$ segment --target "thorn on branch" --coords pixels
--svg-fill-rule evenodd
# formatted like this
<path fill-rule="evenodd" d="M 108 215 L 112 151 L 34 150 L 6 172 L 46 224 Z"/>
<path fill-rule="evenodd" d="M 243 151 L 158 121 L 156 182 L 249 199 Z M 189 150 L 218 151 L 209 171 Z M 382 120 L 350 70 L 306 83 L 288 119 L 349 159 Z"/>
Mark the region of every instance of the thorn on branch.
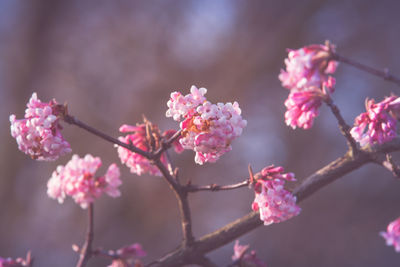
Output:
<path fill-rule="evenodd" d="M 400 167 L 396 164 L 395 164 L 393 160 L 392 155 L 388 154 L 386 154 L 386 159 L 382 161 L 378 161 L 382 166 L 390 171 L 395 177 L 400 178 Z"/>
<path fill-rule="evenodd" d="M 249 184 L 249 186 L 252 186 L 256 181 L 254 177 L 254 174 L 252 168 L 250 164 L 248 164 L 248 170 L 250 179 Z"/>

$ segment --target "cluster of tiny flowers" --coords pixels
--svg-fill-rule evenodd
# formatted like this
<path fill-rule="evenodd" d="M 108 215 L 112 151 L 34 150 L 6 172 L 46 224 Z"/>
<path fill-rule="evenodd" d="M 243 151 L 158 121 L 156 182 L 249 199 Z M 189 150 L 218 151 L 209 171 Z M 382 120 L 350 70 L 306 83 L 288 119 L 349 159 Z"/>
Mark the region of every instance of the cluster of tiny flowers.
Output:
<path fill-rule="evenodd" d="M 248 253 L 249 245 L 240 245 L 238 240 L 236 240 L 234 247 L 234 253 L 231 259 L 235 262 L 239 262 L 238 266 L 245 267 L 267 267 L 267 264 L 265 263 L 257 257 L 256 253 L 253 249 L 252 251 Z"/>
<path fill-rule="evenodd" d="M 81 158 L 77 155 L 73 155 L 71 160 L 64 166 L 59 165 L 53 173 L 47 184 L 47 194 L 52 198 L 56 199 L 62 204 L 66 196 L 71 196 L 75 202 L 85 209 L 91 203 L 100 196 L 105 193 L 112 197 L 116 197 L 120 196 L 120 192 L 118 188 L 121 184 L 119 167 L 115 164 L 111 164 L 104 176 L 94 177 L 97 170 L 101 165 L 101 159 L 88 154 L 83 158 Z"/>
<path fill-rule="evenodd" d="M 143 249 L 141 245 L 137 243 L 130 245 L 117 250 L 118 251 L 111 251 L 112 256 L 116 258 L 108 267 L 139 267 L 143 266 L 141 262 L 138 258 L 141 258 L 146 256 L 147 254 Z"/>
<path fill-rule="evenodd" d="M 324 83 L 328 82 L 330 76 L 327 74 L 334 74 L 338 64 L 337 61 L 330 60 L 331 52 L 333 52 L 334 46 L 330 45 L 311 45 L 295 50 L 289 50 L 288 57 L 285 61 L 286 70 L 281 70 L 279 77 L 283 86 L 291 90 L 301 90 L 310 87 L 316 87 L 321 88 Z"/>
<path fill-rule="evenodd" d="M 261 172 L 261 178 L 256 181 L 255 188 L 255 198 L 252 206 L 252 210 L 260 212 L 260 218 L 264 223 L 265 226 L 274 223 L 278 223 L 289 219 L 299 214 L 301 210 L 296 204 L 296 197 L 290 192 L 285 189 L 284 185 L 286 181 L 295 181 L 294 174 L 292 173 L 283 173 L 284 171 L 283 167 L 275 167 L 272 165 L 264 168 Z"/>
<path fill-rule="evenodd" d="M 321 106 L 323 97 L 322 93 L 318 90 L 305 90 L 303 91 L 291 91 L 288 98 L 284 103 L 287 108 L 285 115 L 285 120 L 288 126 L 291 126 L 294 130 L 297 126 L 304 129 L 308 129 L 312 127 L 314 118 L 319 115 L 319 107 Z"/>
<path fill-rule="evenodd" d="M 61 112 L 62 106 L 58 105 L 54 99 L 48 103 L 44 103 L 39 100 L 36 93 L 33 93 L 27 105 L 27 109 L 25 111 L 24 119 L 17 120 L 15 115 L 13 114 L 9 117 L 11 124 L 11 134 L 16 140 L 20 150 L 34 159 L 41 160 L 54 160 L 67 153 L 72 152 L 69 143 L 65 141 L 61 133 L 62 128 L 59 123 L 59 117 Z"/>
<path fill-rule="evenodd" d="M 375 103 L 373 99 L 366 100 L 366 112 L 359 115 L 355 120 L 354 126 L 350 132 L 354 139 L 360 143 L 360 145 L 372 144 L 376 143 L 381 144 L 392 140 L 397 134 L 397 120 L 399 119 L 400 111 L 400 97 L 394 96 L 384 98 L 383 102 Z"/>
<path fill-rule="evenodd" d="M 240 136 L 247 123 L 241 116 L 241 110 L 237 102 L 224 104 L 222 103 L 213 104 L 206 100 L 204 96 L 208 89 L 192 86 L 190 90 L 190 94 L 183 95 L 179 92 L 175 92 L 171 93 L 171 97 L 167 104 L 168 109 L 165 116 L 170 117 L 177 121 L 184 120 L 179 124 L 182 131 L 182 136 L 179 141 L 184 149 L 189 149 L 196 152 L 195 161 L 198 165 L 207 162 L 214 162 L 225 153 L 231 150 L 231 141 Z"/>
<path fill-rule="evenodd" d="M 380 235 L 386 240 L 386 244 L 389 246 L 393 245 L 396 251 L 396 252 L 400 252 L 400 217 L 394 221 L 389 224 L 387 228 L 387 232 L 381 232 Z"/>
<path fill-rule="evenodd" d="M 162 136 L 161 135 L 158 128 L 147 121 L 145 123 L 134 126 L 125 124 L 120 127 L 119 131 L 123 133 L 128 133 L 127 135 L 118 138 L 121 142 L 134 145 L 136 147 L 144 151 L 149 152 L 151 148 L 155 150 L 159 148 L 161 139 L 167 140 L 177 132 L 174 130 L 168 130 L 164 132 Z M 129 167 L 131 172 L 140 175 L 144 173 L 148 173 L 152 175 L 158 176 L 162 175 L 158 168 L 154 165 L 145 157 L 137 153 L 135 153 L 121 146 L 117 146 L 118 154 L 122 163 Z M 181 153 L 184 150 L 177 139 L 172 144 L 177 153 Z M 153 137 L 153 148 L 146 130 L 146 123 Z M 165 165 L 167 164 L 168 160 L 165 154 L 163 153 L 160 158 L 161 162 Z"/>
<path fill-rule="evenodd" d="M 288 57 L 285 61 L 286 66 L 286 70 L 281 70 L 279 77 L 283 86 L 291 90 L 288 99 L 284 102 L 287 109 L 285 117 L 286 124 L 294 129 L 297 127 L 308 129 L 312 126 L 314 118 L 320 114 L 318 110 L 321 105 L 323 98 L 334 92 L 335 80 L 330 74 L 334 73 L 338 64 L 337 61 L 331 60 L 331 55 L 334 50 L 334 46 L 329 43 L 325 45 L 310 45 L 297 50 L 289 50 Z"/>

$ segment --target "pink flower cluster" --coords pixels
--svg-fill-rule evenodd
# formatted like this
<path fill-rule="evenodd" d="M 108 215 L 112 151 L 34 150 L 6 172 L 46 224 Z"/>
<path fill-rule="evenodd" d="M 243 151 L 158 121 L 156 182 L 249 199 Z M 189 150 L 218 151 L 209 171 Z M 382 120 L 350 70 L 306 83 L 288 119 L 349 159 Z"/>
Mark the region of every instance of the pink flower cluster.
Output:
<path fill-rule="evenodd" d="M 294 129 L 298 126 L 304 129 L 308 129 L 312 127 L 314 118 L 319 115 L 319 108 L 322 103 L 323 95 L 321 91 L 317 90 L 306 90 L 302 91 L 294 91 L 290 92 L 288 99 L 284 103 L 287 108 L 285 115 L 286 124 Z"/>
<path fill-rule="evenodd" d="M 145 120 L 145 123 L 134 126 L 124 124 L 120 127 L 119 131 L 123 133 L 130 133 L 125 136 L 117 138 L 122 142 L 127 144 L 131 144 L 140 149 L 147 152 L 152 150 L 154 151 L 160 148 L 162 140 L 167 140 L 173 136 L 176 132 L 175 130 L 167 130 L 161 135 L 158 127 Z M 118 150 L 118 154 L 122 163 L 129 167 L 131 172 L 140 175 L 144 173 L 148 173 L 152 175 L 160 176 L 162 175 L 158 168 L 154 165 L 145 157 L 137 153 L 135 153 L 121 146 L 116 146 Z M 177 153 L 181 153 L 183 149 L 178 140 L 172 143 L 172 145 Z M 164 152 L 160 158 L 161 162 L 165 165 L 169 162 Z M 147 133 L 146 126 L 150 131 L 152 133 Z"/>
<path fill-rule="evenodd" d="M 137 258 L 141 258 L 146 256 L 147 254 L 139 243 L 134 244 L 123 247 L 115 252 L 113 252 L 113 256 L 117 257 L 118 259 L 113 260 L 111 264 L 107 267 L 141 267 L 142 265 L 139 259 Z"/>
<path fill-rule="evenodd" d="M 255 199 L 252 205 L 252 210 L 260 212 L 260 219 L 264 221 L 264 225 L 268 225 L 274 223 L 278 223 L 289 219 L 299 214 L 301 210 L 296 204 L 296 197 L 290 192 L 285 189 L 284 185 L 286 181 L 294 181 L 296 180 L 293 173 L 283 173 L 284 171 L 283 167 L 275 167 L 272 165 L 264 168 L 261 172 L 262 177 L 258 179 L 255 185 Z"/>
<path fill-rule="evenodd" d="M 104 176 L 94 177 L 97 170 L 101 165 L 101 159 L 88 154 L 83 158 L 81 158 L 77 155 L 73 155 L 71 160 L 64 166 L 58 166 L 47 183 L 47 194 L 52 198 L 57 199 L 59 203 L 62 203 L 67 195 L 72 197 L 76 203 L 80 205 L 84 209 L 88 207 L 88 204 L 92 203 L 104 193 L 105 193 L 112 197 L 116 197 L 120 196 L 120 192 L 118 188 L 121 184 L 119 167 L 115 164 L 111 164 Z"/>
<path fill-rule="evenodd" d="M 191 86 L 190 93 L 184 96 L 179 92 L 175 92 L 171 93 L 171 97 L 167 104 L 168 109 L 165 116 L 170 117 L 177 121 L 183 120 L 180 124 L 182 135 L 180 142 L 184 149 L 189 149 L 196 152 L 195 161 L 198 165 L 207 162 L 215 162 L 221 156 L 232 149 L 231 142 L 236 138 L 241 135 L 243 129 L 247 123 L 241 116 L 241 110 L 237 102 L 224 104 L 222 103 L 213 104 L 206 100 L 204 96 L 208 90 L 204 88 L 199 89 L 195 86 Z"/>
<path fill-rule="evenodd" d="M 288 57 L 285 61 L 286 66 L 286 70 L 281 70 L 279 77 L 283 86 L 291 90 L 301 90 L 310 87 L 315 87 L 322 88 L 323 83 L 328 82 L 329 78 L 328 74 L 334 73 L 338 65 L 337 61 L 330 60 L 331 52 L 333 52 L 334 46 L 330 45 L 311 45 L 295 50 L 289 49 Z"/>
<path fill-rule="evenodd" d="M 400 217 L 394 221 L 389 224 L 387 228 L 387 232 L 381 232 L 380 235 L 386 240 L 386 244 L 389 246 L 393 245 L 396 251 L 396 252 L 400 252 Z"/>
<path fill-rule="evenodd" d="M 238 240 L 236 240 L 234 247 L 234 255 L 232 256 L 232 260 L 234 261 L 238 261 L 239 265 L 237 266 L 246 267 L 267 267 L 267 264 L 265 263 L 257 257 L 256 253 L 253 249 L 250 253 L 247 252 L 249 248 L 249 245 L 240 245 Z"/>
<path fill-rule="evenodd" d="M 37 98 L 37 94 L 33 93 L 27 105 L 27 109 L 25 111 L 25 118 L 18 121 L 13 113 L 10 117 L 11 127 L 11 135 L 16 139 L 19 149 L 26 154 L 30 155 L 33 159 L 42 160 L 56 160 L 58 157 L 71 152 L 70 144 L 65 140 L 61 134 L 62 127 L 59 123 L 60 116 L 64 107 L 58 104 L 54 99 L 47 103 L 43 103 Z"/>
<path fill-rule="evenodd" d="M 381 144 L 390 141 L 397 136 L 397 121 L 400 117 L 400 97 L 398 97 L 393 95 L 385 98 L 382 102 L 375 103 L 373 99 L 366 100 L 366 112 L 359 115 L 355 120 L 354 126 L 350 132 L 354 139 L 362 146 L 368 144 L 372 144 L 376 143 Z"/>
<path fill-rule="evenodd" d="M 334 91 L 335 79 L 328 75 L 335 72 L 338 62 L 331 59 L 334 46 L 329 43 L 325 45 L 312 45 L 301 48 L 297 50 L 289 50 L 288 57 L 285 61 L 286 66 L 286 70 L 281 70 L 279 77 L 283 86 L 291 90 L 288 99 L 284 102 L 287 109 L 285 116 L 286 124 L 294 129 L 297 127 L 308 129 L 312 126 L 314 118 L 320 114 L 318 110 L 324 98 L 329 96 Z"/>

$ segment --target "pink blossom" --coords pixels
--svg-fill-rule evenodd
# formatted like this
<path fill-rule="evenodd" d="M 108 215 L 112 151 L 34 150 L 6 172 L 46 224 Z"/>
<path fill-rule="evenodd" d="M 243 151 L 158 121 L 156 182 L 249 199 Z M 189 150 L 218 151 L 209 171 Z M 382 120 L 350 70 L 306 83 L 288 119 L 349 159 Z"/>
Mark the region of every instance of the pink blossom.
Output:
<path fill-rule="evenodd" d="M 400 252 L 400 217 L 393 221 L 389 224 L 387 228 L 387 232 L 381 232 L 380 235 L 386 240 L 386 244 L 389 246 L 393 245 L 396 251 L 396 252 Z"/>
<path fill-rule="evenodd" d="M 222 155 L 232 149 L 231 142 L 236 138 L 241 135 L 243 129 L 247 123 L 241 116 L 241 110 L 237 102 L 224 104 L 222 103 L 213 104 L 206 100 L 204 96 L 207 90 L 203 88 L 198 89 L 192 85 L 191 93 L 185 96 L 178 92 L 173 92 L 170 99 L 167 104 L 169 108 L 166 114 L 167 117 L 172 117 L 177 121 L 184 120 L 179 124 L 182 131 L 182 136 L 179 141 L 183 148 L 192 150 L 196 152 L 195 159 L 196 163 L 201 164 L 208 162 L 215 162 Z"/>
<path fill-rule="evenodd" d="M 168 109 L 166 113 L 166 117 L 172 117 L 176 121 L 180 121 L 180 117 L 189 117 L 193 116 L 196 108 L 197 107 L 207 100 L 204 96 L 208 90 L 206 88 L 202 88 L 198 89 L 197 87 L 193 85 L 190 90 L 191 93 L 184 96 L 179 92 L 175 92 L 171 93 L 171 98 L 167 103 Z"/>
<path fill-rule="evenodd" d="M 390 141 L 397 136 L 397 124 L 398 114 L 400 114 L 400 99 L 396 96 L 389 97 L 386 97 L 381 103 L 375 103 L 374 99 L 366 100 L 366 112 L 359 115 L 355 120 L 354 126 L 350 132 L 354 139 L 362 146 L 376 143 L 381 144 Z"/>
<path fill-rule="evenodd" d="M 116 197 L 120 196 L 120 192 L 118 188 L 121 184 L 119 167 L 115 164 L 111 164 L 104 176 L 94 177 L 97 170 L 101 165 L 101 159 L 88 154 L 83 158 L 81 158 L 77 155 L 73 155 L 71 160 L 64 166 L 59 165 L 53 173 L 47 185 L 48 189 L 47 192 L 50 197 L 56 199 L 62 204 L 67 195 L 72 197 L 76 203 L 85 209 L 91 203 L 100 196 L 105 193 L 112 197 Z"/>
<path fill-rule="evenodd" d="M 324 96 L 322 92 L 318 89 L 314 87 L 307 90 L 301 91 L 291 91 L 288 98 L 285 102 L 285 106 L 288 108 L 285 114 L 285 120 L 286 124 L 294 129 L 297 127 L 307 129 L 311 128 L 313 124 L 314 118 L 318 116 L 319 112 L 319 107 L 321 106 Z"/>
<path fill-rule="evenodd" d="M 120 141 L 127 144 L 131 144 L 140 149 L 147 152 L 151 151 L 155 151 L 161 147 L 161 143 L 173 136 L 177 132 L 174 130 L 165 131 L 162 136 L 157 126 L 146 120 L 143 124 L 138 124 L 134 126 L 123 124 L 119 130 L 123 133 L 131 133 L 123 137 L 119 137 Z M 121 162 L 129 167 L 131 172 L 140 175 L 144 173 L 148 173 L 152 175 L 160 176 L 162 175 L 158 168 L 154 165 L 145 157 L 137 153 L 135 153 L 123 147 L 118 146 L 118 154 L 121 160 Z M 177 153 L 181 153 L 183 149 L 178 140 L 177 140 L 171 144 Z M 165 165 L 169 162 L 164 152 L 160 158 L 161 162 Z M 149 134 L 146 132 L 149 131 Z"/>
<path fill-rule="evenodd" d="M 10 115 L 11 128 L 11 134 L 16 140 L 20 150 L 34 159 L 41 160 L 56 160 L 58 157 L 71 152 L 70 144 L 65 140 L 61 134 L 62 127 L 59 123 L 60 117 L 66 108 L 60 105 L 54 99 L 47 103 L 43 103 L 37 98 L 37 94 L 33 93 L 27 105 L 24 119 L 17 120 L 14 114 Z"/>
<path fill-rule="evenodd" d="M 248 253 L 249 245 L 240 245 L 238 240 L 236 240 L 234 247 L 234 255 L 232 256 L 232 260 L 234 261 L 238 261 L 240 262 L 239 266 L 246 267 L 265 267 L 268 265 L 267 264 L 260 260 L 257 256 L 255 251 L 253 249 L 252 251 Z"/>
<path fill-rule="evenodd" d="M 264 221 L 264 225 L 268 225 L 274 223 L 278 223 L 289 219 L 299 214 L 301 210 L 296 204 L 296 197 L 290 192 L 285 189 L 284 185 L 286 181 L 295 181 L 294 174 L 292 173 L 284 173 L 283 167 L 275 167 L 272 165 L 263 169 L 261 173 L 262 177 L 257 182 L 255 186 L 255 199 L 252 205 L 252 210 L 260 212 L 260 219 Z"/>
<path fill-rule="evenodd" d="M 137 258 L 141 258 L 146 256 L 147 254 L 139 243 L 135 243 L 130 245 L 123 247 L 119 249 L 115 252 L 113 252 L 113 255 L 118 257 L 118 259 L 113 260 L 112 263 L 107 267 L 137 267 L 142 266 L 141 261 Z"/>
<path fill-rule="evenodd" d="M 285 61 L 286 66 L 286 70 L 281 70 L 279 77 L 282 83 L 282 86 L 292 90 L 301 90 L 310 87 L 315 87 L 322 88 L 323 83 L 328 80 L 328 74 L 334 73 L 338 64 L 338 61 L 331 60 L 332 54 L 334 51 L 334 46 L 330 44 L 324 45 L 312 45 L 301 48 L 297 50 L 289 50 L 288 57 Z"/>

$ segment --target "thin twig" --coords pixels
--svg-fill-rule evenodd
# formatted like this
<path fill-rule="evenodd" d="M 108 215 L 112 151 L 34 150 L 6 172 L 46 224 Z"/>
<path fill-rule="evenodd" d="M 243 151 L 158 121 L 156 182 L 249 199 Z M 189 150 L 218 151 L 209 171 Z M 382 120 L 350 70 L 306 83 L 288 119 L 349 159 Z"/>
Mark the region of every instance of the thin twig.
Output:
<path fill-rule="evenodd" d="M 178 139 L 181 135 L 181 130 L 177 130 L 174 135 L 169 138 L 169 139 L 162 143 L 161 147 L 156 151 L 154 153 L 154 158 L 156 158 L 160 157 L 162 153 L 166 150 L 171 147 L 172 143 Z"/>
<path fill-rule="evenodd" d="M 388 69 L 385 69 L 382 71 L 360 63 L 350 59 L 342 56 L 336 53 L 332 53 L 332 59 L 352 66 L 358 69 L 376 76 L 383 78 L 383 79 L 394 83 L 400 86 L 400 78 L 397 77 L 391 74 L 390 73 Z"/>
<path fill-rule="evenodd" d="M 87 262 L 91 258 L 92 254 L 92 244 L 94 236 L 94 229 L 93 231 L 94 225 L 94 208 L 93 203 L 90 203 L 88 209 L 88 228 L 85 242 L 80 252 L 80 258 L 76 266 L 77 267 L 82 267 L 86 266 Z"/>
<path fill-rule="evenodd" d="M 117 139 L 110 136 L 86 124 L 82 122 L 73 116 L 67 114 L 65 115 L 64 116 L 64 121 L 70 124 L 75 125 L 111 143 L 121 146 L 135 153 L 137 153 L 145 157 L 150 159 L 153 157 L 152 154 L 146 151 L 140 149 L 131 144 L 127 144 L 122 142 Z"/>
<path fill-rule="evenodd" d="M 339 109 L 338 108 L 333 102 L 333 100 L 329 97 L 325 98 L 325 102 L 330 108 L 333 114 L 337 120 L 339 125 L 339 128 L 343 136 L 346 138 L 348 147 L 351 149 L 352 153 L 354 153 L 358 152 L 357 144 L 353 137 L 351 136 L 350 131 L 350 127 L 345 121 L 341 114 Z"/>
<path fill-rule="evenodd" d="M 395 164 L 393 160 L 392 155 L 388 154 L 384 155 L 386 156 L 375 157 L 374 162 L 380 165 L 390 171 L 395 177 L 400 178 L 400 167 L 396 164 Z"/>
<path fill-rule="evenodd" d="M 188 192 L 193 193 L 191 192 L 206 191 L 211 191 L 213 192 L 225 190 L 231 190 L 239 188 L 248 186 L 250 183 L 250 179 L 248 179 L 246 180 L 235 184 L 227 185 L 221 185 L 213 184 L 204 186 L 189 184 L 185 186 L 185 190 Z"/>

